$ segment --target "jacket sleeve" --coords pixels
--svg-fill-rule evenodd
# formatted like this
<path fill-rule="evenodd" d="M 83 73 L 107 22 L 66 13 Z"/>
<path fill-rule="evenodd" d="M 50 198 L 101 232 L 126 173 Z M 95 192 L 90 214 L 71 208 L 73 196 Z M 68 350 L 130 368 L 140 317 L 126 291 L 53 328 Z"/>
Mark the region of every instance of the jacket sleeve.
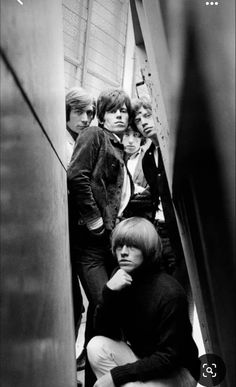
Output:
<path fill-rule="evenodd" d="M 189 329 L 192 330 L 188 315 L 187 301 L 183 299 L 178 299 L 168 303 L 165 307 L 165 309 L 159 318 L 162 320 L 158 329 L 158 336 L 156 339 L 155 344 L 156 350 L 148 356 L 140 359 L 135 362 L 116 367 L 111 370 L 111 373 L 115 386 L 120 386 L 129 382 L 133 382 L 137 381 L 144 382 L 156 379 L 170 377 L 171 373 L 181 366 L 180 348 L 185 346 L 184 337 L 185 329 L 188 338 L 189 336 Z M 184 349 L 188 352 L 188 348 Z"/>
<path fill-rule="evenodd" d="M 78 211 L 78 215 L 84 220 L 85 224 L 95 222 L 100 218 L 101 220 L 101 214 L 93 195 L 92 188 L 92 177 L 95 166 L 98 159 L 103 137 L 102 136 L 103 134 L 101 129 L 96 127 L 89 127 L 80 133 L 75 144 L 73 155 L 67 172 L 68 184 L 69 192 Z"/>

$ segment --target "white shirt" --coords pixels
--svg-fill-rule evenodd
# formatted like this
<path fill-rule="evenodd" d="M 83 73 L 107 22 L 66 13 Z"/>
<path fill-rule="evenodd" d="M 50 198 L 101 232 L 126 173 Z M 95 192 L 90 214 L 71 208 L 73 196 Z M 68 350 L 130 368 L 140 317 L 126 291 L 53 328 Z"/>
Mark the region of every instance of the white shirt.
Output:
<path fill-rule="evenodd" d="M 133 155 L 131 155 L 127 162 L 127 167 L 133 179 L 134 175 L 137 165 L 139 161 L 139 158 L 141 154 L 141 148 Z M 134 183 L 134 194 L 141 193 L 145 190 L 145 188 L 140 186 L 140 185 Z"/>
<path fill-rule="evenodd" d="M 161 198 L 160 200 L 160 204 L 159 202 L 158 210 L 155 215 L 155 219 L 162 220 L 160 221 L 165 221 L 163 209 L 161 201 Z M 159 163 L 158 150 L 159 146 L 156 146 L 155 149 L 154 154 L 154 158 L 156 166 L 158 167 L 158 161 Z"/>
<path fill-rule="evenodd" d="M 127 171 L 125 164 L 124 166 L 124 177 L 122 189 L 120 206 L 117 217 L 118 216 L 119 218 L 121 216 L 129 201 L 131 194 L 131 185 L 130 178 Z M 121 142 L 120 138 L 114 133 L 113 132 L 114 137 L 120 142 Z"/>
<path fill-rule="evenodd" d="M 126 166 L 124 166 L 124 178 L 123 185 L 122 189 L 120 206 L 118 214 L 118 218 L 119 217 L 121 216 L 129 201 L 131 194 L 131 189 L 130 178 L 127 171 Z"/>
<path fill-rule="evenodd" d="M 69 132 L 70 131 L 66 130 L 66 153 L 67 169 L 69 165 L 69 163 L 70 163 L 74 148 L 75 142 L 75 141 L 72 136 Z"/>
<path fill-rule="evenodd" d="M 135 170 L 139 160 L 139 156 L 141 152 L 141 149 L 139 149 L 138 152 L 137 152 L 133 155 L 131 155 L 127 162 L 127 166 L 130 173 L 132 177 L 133 178 Z"/>

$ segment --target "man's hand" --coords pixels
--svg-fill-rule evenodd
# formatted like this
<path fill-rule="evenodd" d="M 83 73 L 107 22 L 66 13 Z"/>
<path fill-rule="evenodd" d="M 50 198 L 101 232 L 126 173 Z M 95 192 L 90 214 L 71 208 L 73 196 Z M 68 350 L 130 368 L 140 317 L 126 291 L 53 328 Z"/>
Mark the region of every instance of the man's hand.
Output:
<path fill-rule="evenodd" d="M 108 373 L 104 375 L 96 381 L 96 382 L 93 387 L 115 387 L 112 377 L 110 372 L 108 372 Z"/>
<path fill-rule="evenodd" d="M 107 283 L 107 287 L 111 289 L 112 290 L 120 290 L 126 287 L 131 285 L 132 281 L 132 277 L 122 269 L 119 269 Z"/>

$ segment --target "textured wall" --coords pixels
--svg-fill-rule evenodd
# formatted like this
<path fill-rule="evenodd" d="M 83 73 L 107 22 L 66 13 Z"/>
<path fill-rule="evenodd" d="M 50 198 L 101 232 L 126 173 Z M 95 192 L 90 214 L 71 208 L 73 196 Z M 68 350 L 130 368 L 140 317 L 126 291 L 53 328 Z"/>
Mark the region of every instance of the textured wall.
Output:
<path fill-rule="evenodd" d="M 1 1 L 1 164 L 1 279 L 0 283 L 1 305 L 1 341 L 1 383 L 7 387 L 19 386 L 70 387 L 75 386 L 74 341 L 72 317 L 70 273 L 68 246 L 66 173 L 64 167 L 65 153 L 64 70 L 63 65 L 62 26 L 61 4 L 56 1 L 15 2 Z"/>
<path fill-rule="evenodd" d="M 119 0 L 63 0 L 62 6 L 63 10 L 64 40 L 65 68 L 65 76 L 66 88 L 83 85 L 87 89 L 96 97 L 102 89 L 113 87 L 122 87 L 124 74 L 128 15 L 128 0 L 121 1 Z"/>
<path fill-rule="evenodd" d="M 233 0 L 226 2 L 218 2 L 218 6 L 192 0 L 184 1 L 130 0 L 134 22 L 136 43 L 140 51 L 147 83 L 152 94 L 154 117 L 158 130 L 158 135 L 177 216 L 178 224 L 194 298 L 196 304 L 206 352 L 212 352 L 221 356 L 226 365 L 226 377 L 221 386 L 234 386 L 236 382 L 234 361 L 235 355 L 235 311 L 232 306 L 235 302 L 235 131 L 235 5 Z"/>
<path fill-rule="evenodd" d="M 88 14 L 88 0 L 62 0 L 63 24 L 64 53 L 65 63 L 64 61 L 65 71 L 65 80 L 66 88 L 74 87 L 75 85 L 80 86 L 82 83 L 82 79 L 84 62 L 86 37 Z"/>

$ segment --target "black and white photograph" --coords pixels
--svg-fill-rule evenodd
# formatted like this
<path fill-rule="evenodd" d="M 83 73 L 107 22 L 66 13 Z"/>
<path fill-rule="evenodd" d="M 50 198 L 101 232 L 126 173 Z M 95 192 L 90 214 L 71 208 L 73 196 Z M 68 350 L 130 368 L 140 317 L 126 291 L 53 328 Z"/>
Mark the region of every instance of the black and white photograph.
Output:
<path fill-rule="evenodd" d="M 236 387 L 236 382 L 235 240 L 235 0 L 206 1 L 202 0 L 0 0 L 0 268 L 0 386 L 8 387 Z"/>

